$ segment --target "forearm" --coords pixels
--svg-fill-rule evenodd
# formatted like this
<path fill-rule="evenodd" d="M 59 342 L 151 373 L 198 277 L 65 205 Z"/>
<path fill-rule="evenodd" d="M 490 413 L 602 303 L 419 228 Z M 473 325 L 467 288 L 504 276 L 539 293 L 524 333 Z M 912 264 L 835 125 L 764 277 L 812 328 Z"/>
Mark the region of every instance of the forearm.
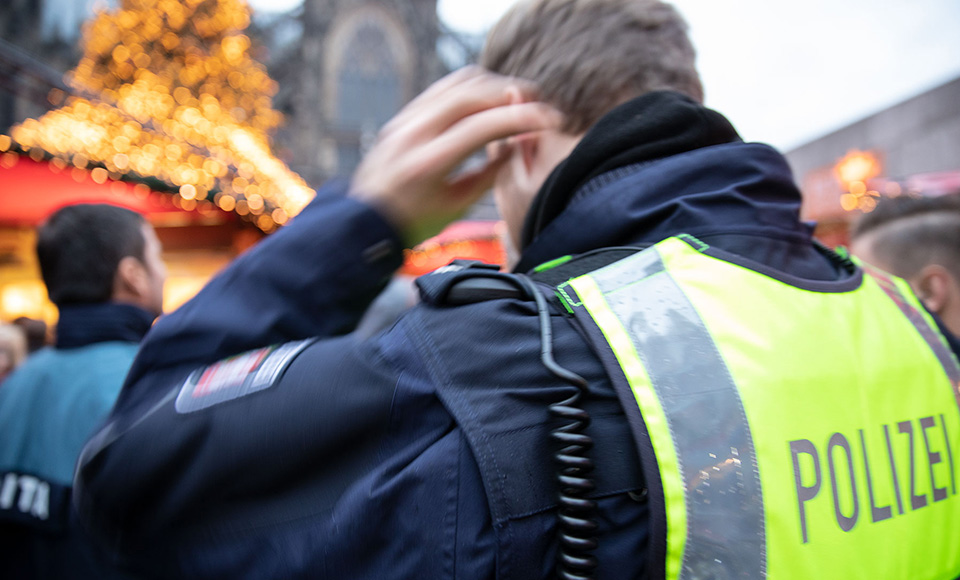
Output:
<path fill-rule="evenodd" d="M 190 364 L 197 366 L 258 347 L 316 336 L 325 337 L 349 332 L 401 262 L 402 256 L 399 239 L 390 226 L 372 209 L 335 191 L 321 191 L 317 198 L 287 226 L 240 257 L 219 274 L 194 298 L 176 311 L 158 321 L 146 338 L 128 380 L 129 384 L 152 370 Z"/>

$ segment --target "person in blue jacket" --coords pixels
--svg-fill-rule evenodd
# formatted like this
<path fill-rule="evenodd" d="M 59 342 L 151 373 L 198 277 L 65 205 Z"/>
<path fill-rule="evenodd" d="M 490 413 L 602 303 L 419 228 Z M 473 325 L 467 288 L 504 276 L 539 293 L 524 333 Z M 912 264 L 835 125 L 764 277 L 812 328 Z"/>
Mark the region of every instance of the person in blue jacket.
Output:
<path fill-rule="evenodd" d="M 166 273 L 154 229 L 138 214 L 125 208 L 96 204 L 67 205 L 50 216 L 37 232 L 37 251 L 41 273 L 50 298 L 59 310 L 55 345 L 35 352 L 4 383 L 0 393 L 0 569 L 7 578 L 111 578 L 111 570 L 78 527 L 69 503 L 75 464 L 83 446 L 112 408 L 141 340 L 162 310 L 162 291 Z"/>
<path fill-rule="evenodd" d="M 107 425 L 90 440 L 78 464 L 74 498 L 81 517 L 113 555 L 148 577 L 237 578 L 643 578 L 663 572 L 664 548 L 656 530 L 664 516 L 652 502 L 659 492 L 609 374 L 584 333 L 553 296 L 538 303 L 528 284 L 554 285 L 672 236 L 687 233 L 756 267 L 814 287 L 854 284 L 861 274 L 851 264 L 813 242 L 810 226 L 799 221 L 800 196 L 784 157 L 767 145 L 743 142 L 725 117 L 702 106 L 702 91 L 684 21 L 671 6 L 654 0 L 535 0 L 517 5 L 491 33 L 480 68 L 463 69 L 437 82 L 386 125 L 349 184 L 330 184 L 288 225 L 231 264 L 186 305 L 158 322 L 147 336 Z M 418 280 L 422 301 L 391 328 L 368 339 L 348 334 L 402 261 L 401 250 L 424 239 L 460 214 L 491 186 L 520 256 L 512 276 L 458 262 Z M 581 461 L 564 453 L 563 414 L 590 417 L 589 484 L 557 472 Z M 579 403 L 564 403 L 577 389 L 544 361 L 544 348 L 566 372 L 583 378 Z M 485 146 L 489 157 L 480 167 L 463 162 Z"/>

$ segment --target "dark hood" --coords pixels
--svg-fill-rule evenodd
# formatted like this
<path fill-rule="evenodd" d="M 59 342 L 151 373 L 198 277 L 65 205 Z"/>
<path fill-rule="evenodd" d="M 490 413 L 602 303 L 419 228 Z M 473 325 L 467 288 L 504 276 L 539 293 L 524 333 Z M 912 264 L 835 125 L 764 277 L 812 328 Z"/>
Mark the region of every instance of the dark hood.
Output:
<path fill-rule="evenodd" d="M 623 104 L 598 122 L 584 137 L 570 156 L 551 173 L 532 204 L 524 229 L 521 259 L 515 271 L 525 272 L 542 263 L 567 254 L 577 254 L 604 247 L 651 244 L 682 232 L 699 237 L 721 248 L 778 268 L 794 252 L 809 254 L 812 249 L 811 227 L 799 221 L 801 198 L 785 159 L 768 145 L 743 143 L 727 119 L 675 92 L 657 92 Z M 797 273 L 823 279 L 834 277 L 834 267 L 819 268 L 829 262 L 816 252 L 802 259 L 811 261 L 813 271 Z"/>

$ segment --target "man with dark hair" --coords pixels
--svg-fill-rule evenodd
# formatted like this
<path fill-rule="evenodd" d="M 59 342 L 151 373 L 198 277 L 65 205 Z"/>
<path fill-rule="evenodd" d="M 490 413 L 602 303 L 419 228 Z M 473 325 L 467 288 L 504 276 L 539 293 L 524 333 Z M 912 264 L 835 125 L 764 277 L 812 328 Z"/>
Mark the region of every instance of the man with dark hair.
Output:
<path fill-rule="evenodd" d="M 122 208 L 104 205 L 78 205 L 68 207 L 54 214 L 38 231 L 37 250 L 41 273 L 51 301 L 58 306 L 78 304 L 100 304 L 110 301 L 135 303 L 157 317 L 162 309 L 162 267 L 158 257 L 158 243 L 152 230 L 138 214 Z"/>
<path fill-rule="evenodd" d="M 195 578 L 948 578 L 960 574 L 954 456 L 960 453 L 960 414 L 952 387 L 960 372 L 914 297 L 889 279 L 866 276 L 853 263 L 815 244 L 799 218 L 800 196 L 783 157 L 766 145 L 743 143 L 725 117 L 703 107 L 684 22 L 673 8 L 657 0 L 531 0 L 518 4 L 491 33 L 484 69 L 464 69 L 434 84 L 385 126 L 345 192 L 330 185 L 286 227 L 237 260 L 183 308 L 157 324 L 136 361 L 110 420 L 85 448 L 77 468 L 77 508 L 107 547 L 156 576 Z M 513 274 L 457 261 L 417 280 L 422 300 L 388 330 L 369 339 L 346 335 L 401 261 L 401 247 L 426 239 L 491 187 L 520 257 Z M 463 166 L 482 147 L 489 151 L 486 164 Z"/>
<path fill-rule="evenodd" d="M 41 273 L 49 295 L 59 311 L 55 346 L 37 351 L 8 378 L 0 392 L 0 563 L 5 578 L 105 578 L 114 575 L 77 525 L 70 503 L 74 467 L 83 445 L 112 407 L 140 342 L 162 310 L 162 289 L 166 274 L 156 234 L 138 213 L 118 207 L 92 204 L 67 206 L 54 213 L 37 231 L 37 250 Z"/>
<path fill-rule="evenodd" d="M 904 196 L 882 199 L 874 211 L 865 215 L 855 223 L 851 235 L 851 252 L 861 259 L 906 280 L 929 311 L 936 314 L 954 336 L 960 337 L 960 193 L 935 197 L 916 197 Z"/>

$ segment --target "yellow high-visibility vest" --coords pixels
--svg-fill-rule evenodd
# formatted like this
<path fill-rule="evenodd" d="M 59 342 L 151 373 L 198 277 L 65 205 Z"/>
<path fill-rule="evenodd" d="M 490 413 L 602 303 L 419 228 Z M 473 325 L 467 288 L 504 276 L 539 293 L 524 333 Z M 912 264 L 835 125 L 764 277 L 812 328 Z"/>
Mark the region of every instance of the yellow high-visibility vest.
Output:
<path fill-rule="evenodd" d="M 721 578 L 823 579 L 950 579 L 960 577 L 960 504 L 957 462 L 960 451 L 960 375 L 955 358 L 927 314 L 902 280 L 856 271 L 842 282 L 804 282 L 714 249 L 689 236 L 679 236 L 561 285 L 557 291 L 580 321 L 593 324 L 611 376 L 619 390 L 642 455 L 652 453 L 644 463 L 654 513 L 651 546 L 660 546 L 661 568 L 666 579 Z"/>

